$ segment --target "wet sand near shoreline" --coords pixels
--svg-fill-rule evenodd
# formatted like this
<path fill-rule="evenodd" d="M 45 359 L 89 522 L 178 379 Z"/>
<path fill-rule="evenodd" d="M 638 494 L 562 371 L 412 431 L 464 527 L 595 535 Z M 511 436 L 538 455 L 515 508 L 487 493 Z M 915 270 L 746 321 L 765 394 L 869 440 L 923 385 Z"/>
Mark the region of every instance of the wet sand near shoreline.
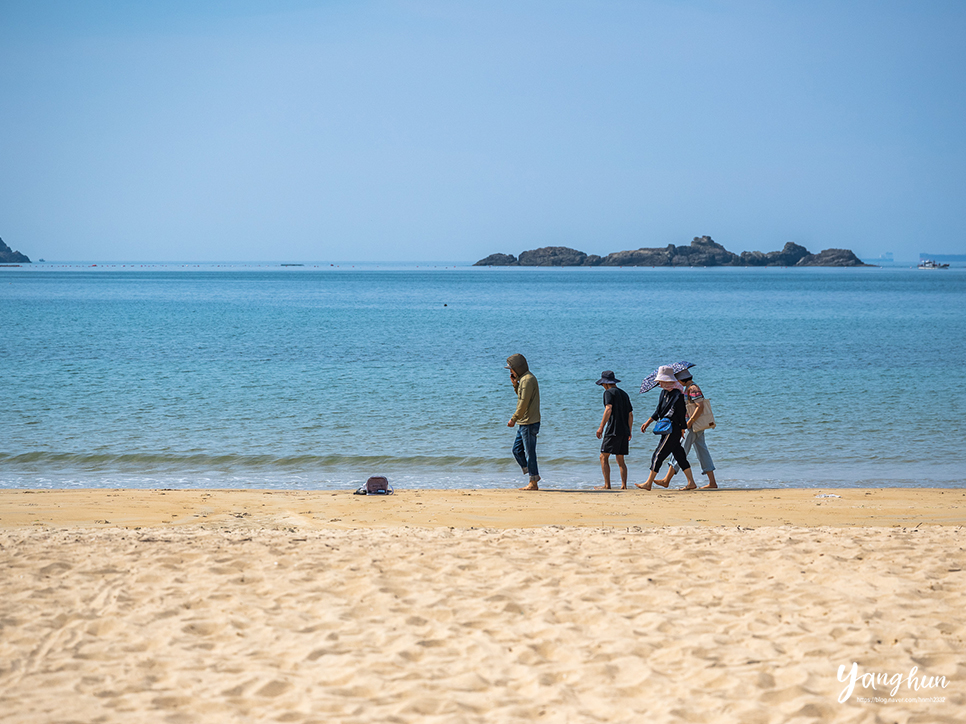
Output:
<path fill-rule="evenodd" d="M 397 526 L 522 528 L 548 525 L 590 527 L 689 525 L 714 526 L 869 526 L 966 525 L 966 489 L 837 489 L 783 489 L 694 491 L 662 490 L 562 491 L 550 489 L 531 493 L 514 490 L 402 490 L 391 496 L 358 496 L 342 491 L 175 490 L 0 490 L 0 529 L 21 526 L 64 526 L 123 527 L 220 523 L 318 528 L 387 527 Z"/>
<path fill-rule="evenodd" d="M 695 492 L 403 491 L 389 497 L 326 492 L 155 490 L 0 491 L 0 719 L 18 724 L 85 722 L 530 722 L 688 722 L 774 724 L 781 722 L 959 723 L 966 708 L 966 490 L 807 490 Z M 863 674 L 880 674 L 876 690 L 863 685 Z M 852 689 L 847 673 L 854 662 L 858 676 Z"/>

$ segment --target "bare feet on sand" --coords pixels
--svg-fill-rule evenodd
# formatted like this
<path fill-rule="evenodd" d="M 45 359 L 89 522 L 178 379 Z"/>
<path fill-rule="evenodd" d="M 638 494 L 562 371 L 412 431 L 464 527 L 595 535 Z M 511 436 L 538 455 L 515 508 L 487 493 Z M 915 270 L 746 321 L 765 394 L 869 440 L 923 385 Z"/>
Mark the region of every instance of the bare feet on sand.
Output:
<path fill-rule="evenodd" d="M 656 471 L 651 471 L 646 482 L 643 484 L 634 484 L 637 488 L 650 491 L 652 488 L 652 483 L 660 486 L 666 488 L 668 487 L 668 483 L 662 480 L 655 480 Z"/>
<path fill-rule="evenodd" d="M 612 489 L 610 485 L 608 484 L 604 484 L 606 485 L 599 486 L 595 486 L 594 490 L 608 490 Z"/>
<path fill-rule="evenodd" d="M 541 479 L 539 475 L 535 476 L 532 476 L 528 485 L 524 487 L 519 488 L 519 490 L 526 491 L 534 491 L 539 490 L 538 483 Z"/>
<path fill-rule="evenodd" d="M 697 487 L 693 482 L 691 483 L 690 483 L 686 486 L 678 488 L 678 490 L 684 491 L 689 490 L 693 490 L 697 489 Z"/>
<path fill-rule="evenodd" d="M 706 485 L 701 487 L 702 490 L 718 489 L 718 486 L 714 483 L 710 483 Z"/>

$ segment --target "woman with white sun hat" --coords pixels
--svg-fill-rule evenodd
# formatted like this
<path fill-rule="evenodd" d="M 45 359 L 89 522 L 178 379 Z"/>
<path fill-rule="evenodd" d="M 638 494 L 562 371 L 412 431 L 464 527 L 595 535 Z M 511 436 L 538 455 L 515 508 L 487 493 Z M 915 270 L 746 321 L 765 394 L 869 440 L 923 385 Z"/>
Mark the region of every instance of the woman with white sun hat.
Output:
<path fill-rule="evenodd" d="M 684 387 L 676 377 L 671 366 L 661 366 L 658 370 L 655 379 L 661 387 L 662 391 L 655 411 L 641 427 L 642 434 L 654 422 L 659 421 L 667 429 L 661 433 L 661 439 L 652 456 L 650 470 L 647 480 L 644 484 L 635 484 L 638 489 L 651 490 L 657 474 L 668 456 L 672 456 L 684 472 L 691 486 L 694 486 L 694 480 L 686 454 L 682 446 L 681 438 L 686 427 L 686 408 L 684 396 Z M 663 487 L 668 487 L 668 483 L 661 481 L 655 481 Z"/>

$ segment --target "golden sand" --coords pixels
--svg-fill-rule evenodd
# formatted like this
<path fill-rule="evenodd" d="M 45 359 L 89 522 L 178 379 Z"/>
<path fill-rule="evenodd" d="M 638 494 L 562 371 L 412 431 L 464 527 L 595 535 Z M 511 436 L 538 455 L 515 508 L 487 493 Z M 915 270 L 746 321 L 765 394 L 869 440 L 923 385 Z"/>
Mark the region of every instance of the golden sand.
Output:
<path fill-rule="evenodd" d="M 0 529 L 20 526 L 121 527 L 226 523 L 235 526 L 239 521 L 271 527 L 334 528 L 416 526 L 517 528 L 539 526 L 612 527 L 686 525 L 717 526 L 869 526 L 966 525 L 966 489 L 817 489 L 682 491 L 556 491 L 522 492 L 515 490 L 398 491 L 394 496 L 355 496 L 348 492 L 219 490 L 0 490 Z"/>
<path fill-rule="evenodd" d="M 589 493 L 493 491 L 401 491 L 390 498 L 323 492 L 203 491 L 0 491 L 0 722 L 638 722 L 963 722 L 966 711 L 966 535 L 966 490 L 833 490 Z M 852 663 L 856 682 L 848 692 Z"/>

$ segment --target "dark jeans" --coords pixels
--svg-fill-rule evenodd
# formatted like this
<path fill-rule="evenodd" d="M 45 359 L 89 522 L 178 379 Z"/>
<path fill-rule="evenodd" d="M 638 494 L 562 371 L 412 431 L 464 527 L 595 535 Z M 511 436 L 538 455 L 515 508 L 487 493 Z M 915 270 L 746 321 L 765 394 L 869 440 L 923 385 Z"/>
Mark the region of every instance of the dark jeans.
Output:
<path fill-rule="evenodd" d="M 540 421 L 529 425 L 517 425 L 517 434 L 513 445 L 512 452 L 514 457 L 521 468 L 526 467 L 531 477 L 538 476 L 538 470 L 536 452 L 537 435 L 540 427 Z"/>

